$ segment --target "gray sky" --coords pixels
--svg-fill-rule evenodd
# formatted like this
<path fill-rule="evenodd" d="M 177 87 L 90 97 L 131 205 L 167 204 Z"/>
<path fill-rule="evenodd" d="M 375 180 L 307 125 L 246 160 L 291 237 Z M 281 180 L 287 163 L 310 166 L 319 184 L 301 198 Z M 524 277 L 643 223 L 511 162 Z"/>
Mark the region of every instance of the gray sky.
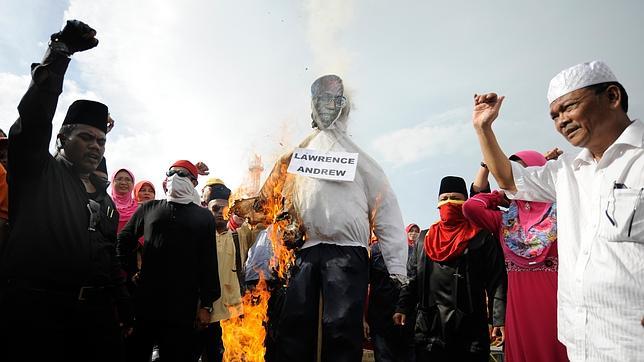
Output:
<path fill-rule="evenodd" d="M 546 92 L 550 77 L 570 65 L 598 58 L 606 61 L 630 94 L 630 118 L 642 117 L 644 84 L 638 65 L 642 56 L 644 2 L 636 1 L 429 1 L 338 0 L 316 1 L 225 1 L 96 0 L 90 1 L 0 0 L 0 127 L 7 131 L 17 114 L 16 107 L 28 84 L 29 64 L 39 60 L 50 34 L 60 29 L 64 19 L 79 18 L 98 30 L 99 47 L 74 56 L 54 123 L 57 130 L 68 105 L 77 98 L 95 99 L 108 104 L 117 124 L 109 139 L 106 154 L 110 170 L 129 167 L 138 179 L 151 179 L 159 188 L 164 171 L 175 159 L 203 160 L 233 189 L 242 182 L 250 155 L 260 153 L 269 171 L 276 157 L 310 133 L 309 85 L 319 76 L 331 72 L 343 77 L 353 103 L 349 131 L 355 142 L 382 164 L 397 194 L 406 224 L 414 221 L 425 228 L 438 218 L 435 209 L 438 185 L 444 175 L 460 175 L 470 184 L 482 158 L 470 122 L 473 93 L 492 91 L 508 96 L 495 126 L 500 143 L 508 154 L 523 149 L 545 150 L 555 146 L 576 153 L 555 131 L 548 114 Z"/>

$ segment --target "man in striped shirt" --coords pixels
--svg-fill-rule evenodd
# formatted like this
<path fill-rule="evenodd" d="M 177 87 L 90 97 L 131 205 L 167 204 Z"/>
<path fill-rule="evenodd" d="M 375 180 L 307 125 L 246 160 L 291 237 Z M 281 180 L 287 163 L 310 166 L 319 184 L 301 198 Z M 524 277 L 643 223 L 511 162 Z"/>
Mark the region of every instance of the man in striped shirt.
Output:
<path fill-rule="evenodd" d="M 551 117 L 556 128 L 572 145 L 583 148 L 578 155 L 566 155 L 541 167 L 522 168 L 511 164 L 497 143 L 492 127 L 504 99 L 493 93 L 475 96 L 473 122 L 486 164 L 500 186 L 513 198 L 534 201 L 558 202 L 559 273 L 558 280 L 558 337 L 566 346 L 571 361 L 640 361 L 644 353 L 644 329 L 641 322 L 644 312 L 644 136 L 644 124 L 638 120 L 631 121 L 627 114 L 628 106 L 627 93 L 604 62 L 594 61 L 577 65 L 563 71 L 551 80 L 548 95 Z"/>

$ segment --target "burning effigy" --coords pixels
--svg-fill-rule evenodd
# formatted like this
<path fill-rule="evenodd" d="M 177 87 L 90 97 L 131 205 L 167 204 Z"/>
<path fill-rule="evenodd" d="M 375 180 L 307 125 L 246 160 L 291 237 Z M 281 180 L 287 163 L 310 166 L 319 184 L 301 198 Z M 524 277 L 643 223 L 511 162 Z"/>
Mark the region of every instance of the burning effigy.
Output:
<path fill-rule="evenodd" d="M 402 218 L 397 200 L 380 166 L 354 143 L 347 133 L 347 122 L 351 104 L 340 76 L 327 75 L 316 79 L 311 88 L 313 132 L 293 150 L 278 159 L 257 197 L 235 202 L 230 211 L 251 221 L 264 218 L 272 222 L 270 236 L 274 253 L 272 272 L 278 281 L 279 300 L 278 313 L 267 313 L 269 292 L 264 279 L 244 296 L 243 316 L 222 323 L 225 337 L 226 361 L 289 360 L 294 361 L 327 359 L 331 356 L 340 360 L 359 360 L 362 353 L 362 322 L 368 282 L 368 244 L 372 232 L 379 239 L 387 268 L 395 279 L 405 281 L 407 250 Z M 259 331 L 268 324 L 269 337 L 265 341 L 271 344 L 271 353 L 267 356 L 263 341 L 267 331 Z"/>

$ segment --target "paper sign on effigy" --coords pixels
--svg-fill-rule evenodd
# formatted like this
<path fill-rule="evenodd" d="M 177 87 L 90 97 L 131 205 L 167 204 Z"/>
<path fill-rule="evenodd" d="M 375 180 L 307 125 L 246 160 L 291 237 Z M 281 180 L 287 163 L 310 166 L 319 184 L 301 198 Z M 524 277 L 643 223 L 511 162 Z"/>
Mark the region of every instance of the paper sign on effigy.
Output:
<path fill-rule="evenodd" d="M 324 152 L 308 149 L 296 148 L 293 152 L 288 169 L 289 173 L 315 178 L 322 179 L 340 181 L 354 181 L 358 159 L 358 153 L 336 152 Z"/>

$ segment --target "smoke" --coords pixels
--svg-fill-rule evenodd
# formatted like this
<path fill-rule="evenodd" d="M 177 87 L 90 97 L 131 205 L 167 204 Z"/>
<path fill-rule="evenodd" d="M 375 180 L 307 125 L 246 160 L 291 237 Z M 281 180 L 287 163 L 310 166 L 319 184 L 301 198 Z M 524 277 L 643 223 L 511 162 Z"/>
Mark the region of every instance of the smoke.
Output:
<path fill-rule="evenodd" d="M 342 36 L 353 17 L 354 6 L 352 0 L 309 0 L 306 5 L 306 9 L 308 17 L 307 33 L 314 60 L 314 69 L 321 74 L 343 74 L 348 70 L 351 59 L 351 55 L 349 51 L 342 46 Z"/>

